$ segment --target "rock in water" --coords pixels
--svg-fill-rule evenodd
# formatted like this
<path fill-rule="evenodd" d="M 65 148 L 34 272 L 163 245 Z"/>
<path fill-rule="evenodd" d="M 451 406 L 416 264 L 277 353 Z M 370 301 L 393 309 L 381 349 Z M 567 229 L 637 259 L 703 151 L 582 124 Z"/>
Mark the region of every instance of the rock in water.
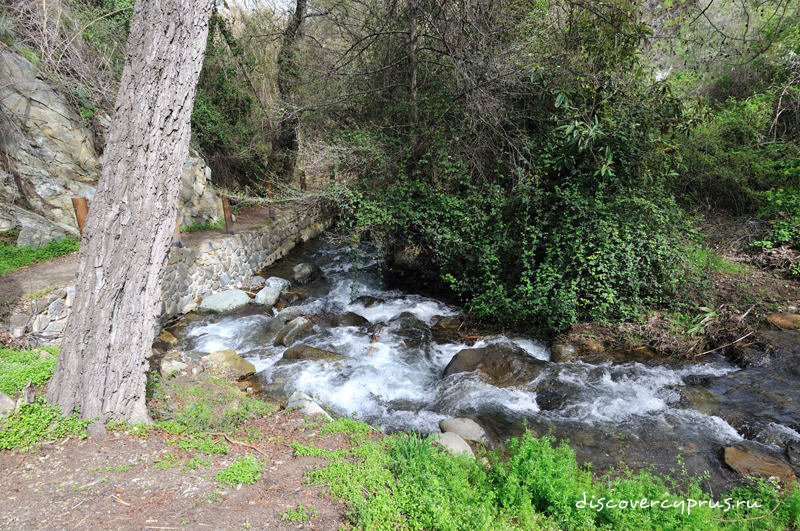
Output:
<path fill-rule="evenodd" d="M 782 312 L 778 312 L 767 315 L 767 320 L 772 324 L 782 329 L 800 329 L 800 315 L 792 313 Z"/>
<path fill-rule="evenodd" d="M 302 334 L 307 331 L 312 327 L 312 322 L 306 318 L 301 316 L 294 319 L 284 326 L 277 334 L 273 344 L 276 346 L 282 345 L 288 347 Z"/>
<path fill-rule="evenodd" d="M 521 385 L 533 380 L 538 375 L 548 366 L 547 362 L 531 357 L 523 349 L 511 343 L 495 343 L 482 348 L 466 349 L 460 351 L 450 360 L 443 373 L 443 378 L 462 372 L 480 371 L 494 385 L 499 387 Z"/>
<path fill-rule="evenodd" d="M 231 311 L 247 305 L 250 301 L 249 296 L 243 290 L 234 289 L 215 293 L 204 298 L 199 308 L 207 311 L 220 312 Z"/>
<path fill-rule="evenodd" d="M 744 476 L 777 477 L 783 485 L 787 486 L 796 483 L 796 477 L 790 465 L 784 461 L 775 457 L 760 452 L 746 444 L 740 443 L 724 448 L 724 457 L 725 463 L 738 473 Z"/>
<path fill-rule="evenodd" d="M 265 281 L 264 286 L 255 296 L 255 303 L 270 307 L 274 306 L 281 294 L 281 292 L 287 290 L 291 285 L 289 281 L 278 277 L 271 277 Z"/>
<path fill-rule="evenodd" d="M 209 372 L 217 376 L 236 380 L 242 379 L 255 373 L 255 366 L 251 363 L 245 360 L 233 350 L 228 349 L 211 353 L 202 358 L 203 363 L 207 365 Z"/>
<path fill-rule="evenodd" d="M 284 353 L 282 359 L 289 361 L 313 360 L 336 361 L 346 358 L 345 357 L 337 353 L 316 348 L 305 344 L 301 344 L 288 348 Z"/>
<path fill-rule="evenodd" d="M 439 422 L 440 429 L 444 432 L 451 432 L 456 434 L 466 441 L 471 441 L 480 443 L 484 445 L 488 443 L 489 439 L 484 428 L 471 419 L 467 418 L 452 418 L 448 419 L 444 419 Z"/>
<path fill-rule="evenodd" d="M 383 299 L 371 296 L 366 295 L 360 296 L 354 299 L 351 304 L 358 304 L 363 306 L 367 308 L 380 304 L 384 304 L 386 301 Z"/>
<path fill-rule="evenodd" d="M 314 264 L 306 263 L 300 263 L 293 267 L 294 281 L 300 284 L 306 284 L 314 280 L 320 276 L 321 272 L 320 268 Z"/>
<path fill-rule="evenodd" d="M 363 326 L 366 327 L 370 325 L 370 321 L 360 315 L 353 312 L 346 312 L 344 314 L 334 317 L 332 321 L 332 326 L 337 327 L 341 327 L 354 326 L 359 327 Z"/>
<path fill-rule="evenodd" d="M 469 446 L 464 439 L 457 434 L 452 432 L 446 432 L 444 433 L 430 435 L 433 442 L 442 446 L 449 452 L 453 454 L 465 454 L 474 458 L 474 454 Z"/>
<path fill-rule="evenodd" d="M 329 420 L 332 420 L 331 416 L 324 410 L 306 394 L 300 391 L 296 391 L 288 398 L 287 409 L 300 409 L 303 414 L 311 416 L 322 416 Z"/>

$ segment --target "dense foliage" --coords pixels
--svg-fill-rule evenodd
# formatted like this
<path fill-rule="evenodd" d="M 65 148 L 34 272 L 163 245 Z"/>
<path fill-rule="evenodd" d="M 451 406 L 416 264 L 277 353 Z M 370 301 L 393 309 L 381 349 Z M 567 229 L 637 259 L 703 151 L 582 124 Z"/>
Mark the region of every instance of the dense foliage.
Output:
<path fill-rule="evenodd" d="M 427 440 L 415 435 L 398 434 L 375 441 L 355 434 L 350 437 L 352 449 L 331 451 L 312 446 L 295 445 L 295 454 L 326 458 L 328 463 L 309 472 L 311 481 L 330 486 L 333 495 L 347 502 L 353 509 L 350 516 L 356 529 L 391 530 L 465 531 L 531 529 L 640 531 L 645 530 L 675 531 L 754 530 L 788 529 L 800 523 L 800 491 L 782 494 L 773 486 L 763 481 L 720 495 L 720 507 L 708 507 L 708 496 L 699 489 L 696 480 L 687 479 L 688 486 L 679 487 L 669 480 L 646 473 L 626 473 L 614 478 L 599 478 L 577 464 L 574 451 L 548 437 L 538 439 L 528 434 L 508 442 L 507 456 L 491 453 L 485 455 L 491 466 L 483 466 L 479 460 L 444 453 Z M 641 503 L 642 498 L 669 502 L 670 507 L 631 508 L 606 506 L 611 500 Z M 734 505 L 741 500 L 759 502 L 759 508 Z M 707 502 L 701 506 L 688 507 L 689 500 Z M 730 499 L 734 508 L 725 511 L 724 499 Z"/>
<path fill-rule="evenodd" d="M 45 245 L 37 248 L 28 246 L 18 247 L 11 245 L 4 245 L 0 244 L 0 275 L 12 272 L 22 267 L 78 251 L 80 242 L 75 238 L 61 238 L 49 242 Z"/>

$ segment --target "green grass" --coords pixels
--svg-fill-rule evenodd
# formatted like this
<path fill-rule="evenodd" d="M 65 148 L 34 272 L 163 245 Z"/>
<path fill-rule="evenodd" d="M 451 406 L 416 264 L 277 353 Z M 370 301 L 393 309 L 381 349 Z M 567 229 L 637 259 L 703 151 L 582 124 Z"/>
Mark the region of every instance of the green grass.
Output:
<path fill-rule="evenodd" d="M 699 273 L 718 273 L 735 276 L 745 275 L 751 271 L 751 268 L 746 264 L 735 262 L 717 254 L 708 248 L 699 245 L 695 245 L 687 248 L 687 258 L 693 269 Z"/>
<path fill-rule="evenodd" d="M 160 458 L 155 461 L 154 466 L 160 469 L 170 469 L 175 467 L 179 464 L 180 458 L 172 453 L 164 453 Z"/>
<path fill-rule="evenodd" d="M 775 530 L 796 528 L 800 523 L 800 488 L 784 495 L 763 480 L 721 496 L 739 500 L 758 501 L 762 507 L 748 510 L 744 506 L 727 511 L 705 505 L 688 511 L 674 508 L 621 509 L 605 507 L 601 510 L 577 506 L 583 499 L 650 500 L 710 500 L 709 496 L 701 491 L 696 480 L 684 477 L 681 483 L 647 473 L 622 473 L 614 477 L 598 477 L 577 463 L 573 449 L 548 437 L 538 439 L 529 434 L 508 442 L 506 454 L 487 452 L 488 466 L 477 460 L 445 453 L 417 435 L 397 434 L 375 441 L 363 438 L 349 450 L 342 452 L 319 451 L 313 447 L 295 446 L 296 453 L 327 458 L 330 463 L 308 471 L 309 482 L 330 486 L 332 495 L 352 507 L 349 516 L 355 529 L 375 531 L 404 530 L 448 531 L 513 530 L 559 530 L 670 531 Z M 739 520 L 759 516 L 764 518 L 727 524 L 718 520 Z"/>
<path fill-rule="evenodd" d="M 0 450 L 18 449 L 25 450 L 34 448 L 43 441 L 57 440 L 69 435 L 85 438 L 88 434 L 86 429 L 91 420 L 80 420 L 77 413 L 68 417 L 64 416 L 58 407 L 49 405 L 40 399 L 32 403 L 26 404 L 18 408 L 9 416 L 0 417 Z"/>
<path fill-rule="evenodd" d="M 307 521 L 317 516 L 317 511 L 315 507 L 311 506 L 305 506 L 299 503 L 295 508 L 291 508 L 286 511 L 282 517 L 283 520 L 293 522 L 302 522 Z"/>
<path fill-rule="evenodd" d="M 252 456 L 239 457 L 231 466 L 217 473 L 214 478 L 217 481 L 234 486 L 242 484 L 254 484 L 260 479 L 265 463 Z"/>
<path fill-rule="evenodd" d="M 355 435 L 359 434 L 364 435 L 369 433 L 375 431 L 372 427 L 364 423 L 348 418 L 342 417 L 326 424 L 320 428 L 320 435 L 330 435 L 336 433 Z"/>
<path fill-rule="evenodd" d="M 198 231 L 220 229 L 224 228 L 224 219 L 219 219 L 214 221 L 198 222 L 194 222 L 190 224 L 180 228 L 180 233 L 189 233 Z"/>
<path fill-rule="evenodd" d="M 151 413 L 158 427 L 171 434 L 186 434 L 208 432 L 231 432 L 238 428 L 248 420 L 269 415 L 277 410 L 277 405 L 246 396 L 233 383 L 216 378 L 207 378 L 198 382 L 191 382 L 171 380 L 162 380 L 153 384 L 151 407 Z"/>
<path fill-rule="evenodd" d="M 48 355 L 40 356 L 39 352 L 20 350 L 0 349 L 0 392 L 12 395 L 30 382 L 34 385 L 42 385 L 52 377 L 56 365 L 57 351 L 51 348 Z"/>
<path fill-rule="evenodd" d="M 22 267 L 49 260 L 56 257 L 72 253 L 79 250 L 79 240 L 74 238 L 64 238 L 53 240 L 40 248 L 28 247 L 16 247 L 8 245 L 0 245 L 0 275 L 11 273 Z"/>
<path fill-rule="evenodd" d="M 230 448 L 227 444 L 214 441 L 209 435 L 197 434 L 199 435 L 188 437 L 184 437 L 179 440 L 177 444 L 180 449 L 189 451 L 190 450 L 194 450 L 202 452 L 209 455 L 214 455 L 225 454 L 229 452 Z"/>
<path fill-rule="evenodd" d="M 28 300 L 33 300 L 41 298 L 50 293 L 56 289 L 55 287 L 50 287 L 41 290 L 35 291 L 35 292 L 23 295 L 22 298 Z"/>

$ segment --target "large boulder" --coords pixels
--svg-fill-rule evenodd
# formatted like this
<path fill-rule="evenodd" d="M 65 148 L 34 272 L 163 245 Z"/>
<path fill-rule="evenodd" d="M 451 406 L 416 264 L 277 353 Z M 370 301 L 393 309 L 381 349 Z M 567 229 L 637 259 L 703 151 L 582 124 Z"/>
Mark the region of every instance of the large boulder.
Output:
<path fill-rule="evenodd" d="M 313 324 L 310 320 L 302 316 L 300 316 L 287 323 L 277 334 L 274 341 L 274 346 L 291 346 L 294 341 L 303 335 L 312 328 Z"/>
<path fill-rule="evenodd" d="M 457 340 L 459 336 L 459 331 L 463 325 L 463 319 L 459 316 L 440 316 L 436 318 L 431 330 L 435 339 L 442 342 L 449 342 Z"/>
<path fill-rule="evenodd" d="M 264 282 L 264 286 L 256 295 L 254 299 L 255 303 L 269 307 L 273 307 L 280 297 L 282 291 L 289 289 L 291 283 L 287 280 L 277 277 L 271 277 Z"/>
<path fill-rule="evenodd" d="M 201 360 L 207 367 L 209 372 L 214 375 L 219 377 L 238 380 L 245 378 L 255 373 L 255 366 L 251 363 L 245 360 L 233 350 L 227 349 L 228 350 L 217 351 L 203 357 Z"/>
<path fill-rule="evenodd" d="M 250 301 L 249 296 L 243 290 L 234 289 L 215 293 L 204 298 L 200 306 L 201 310 L 217 312 L 222 312 L 231 311 L 246 306 Z"/>
<path fill-rule="evenodd" d="M 459 373 L 477 371 L 492 384 L 498 386 L 511 386 L 522 385 L 532 380 L 537 376 L 547 367 L 548 363 L 532 357 L 523 349 L 512 343 L 495 343 L 484 347 L 461 350 L 453 357 L 444 370 L 443 377 L 447 377 Z"/>
<path fill-rule="evenodd" d="M 320 349 L 304 344 L 289 347 L 283 354 L 282 359 L 288 361 L 302 361 L 306 360 L 317 361 L 337 361 L 345 358 L 345 357 L 337 353 Z"/>

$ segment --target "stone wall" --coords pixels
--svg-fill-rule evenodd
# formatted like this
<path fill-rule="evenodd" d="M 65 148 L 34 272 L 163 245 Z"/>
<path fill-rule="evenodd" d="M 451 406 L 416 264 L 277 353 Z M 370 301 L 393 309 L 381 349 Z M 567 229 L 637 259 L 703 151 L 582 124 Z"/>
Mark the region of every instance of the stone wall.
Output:
<path fill-rule="evenodd" d="M 266 222 L 261 226 L 230 235 L 218 234 L 193 246 L 171 248 L 162 283 L 162 323 L 180 314 L 193 310 L 205 296 L 217 291 L 243 287 L 261 270 L 283 257 L 298 244 L 320 235 L 331 223 L 330 215 L 318 209 L 299 206 L 279 213 L 275 220 Z M 29 301 L 26 311 L 19 311 L 9 318 L 8 329 L 16 337 L 28 336 L 45 343 L 60 343 L 76 290 L 73 286 L 68 286 Z"/>

